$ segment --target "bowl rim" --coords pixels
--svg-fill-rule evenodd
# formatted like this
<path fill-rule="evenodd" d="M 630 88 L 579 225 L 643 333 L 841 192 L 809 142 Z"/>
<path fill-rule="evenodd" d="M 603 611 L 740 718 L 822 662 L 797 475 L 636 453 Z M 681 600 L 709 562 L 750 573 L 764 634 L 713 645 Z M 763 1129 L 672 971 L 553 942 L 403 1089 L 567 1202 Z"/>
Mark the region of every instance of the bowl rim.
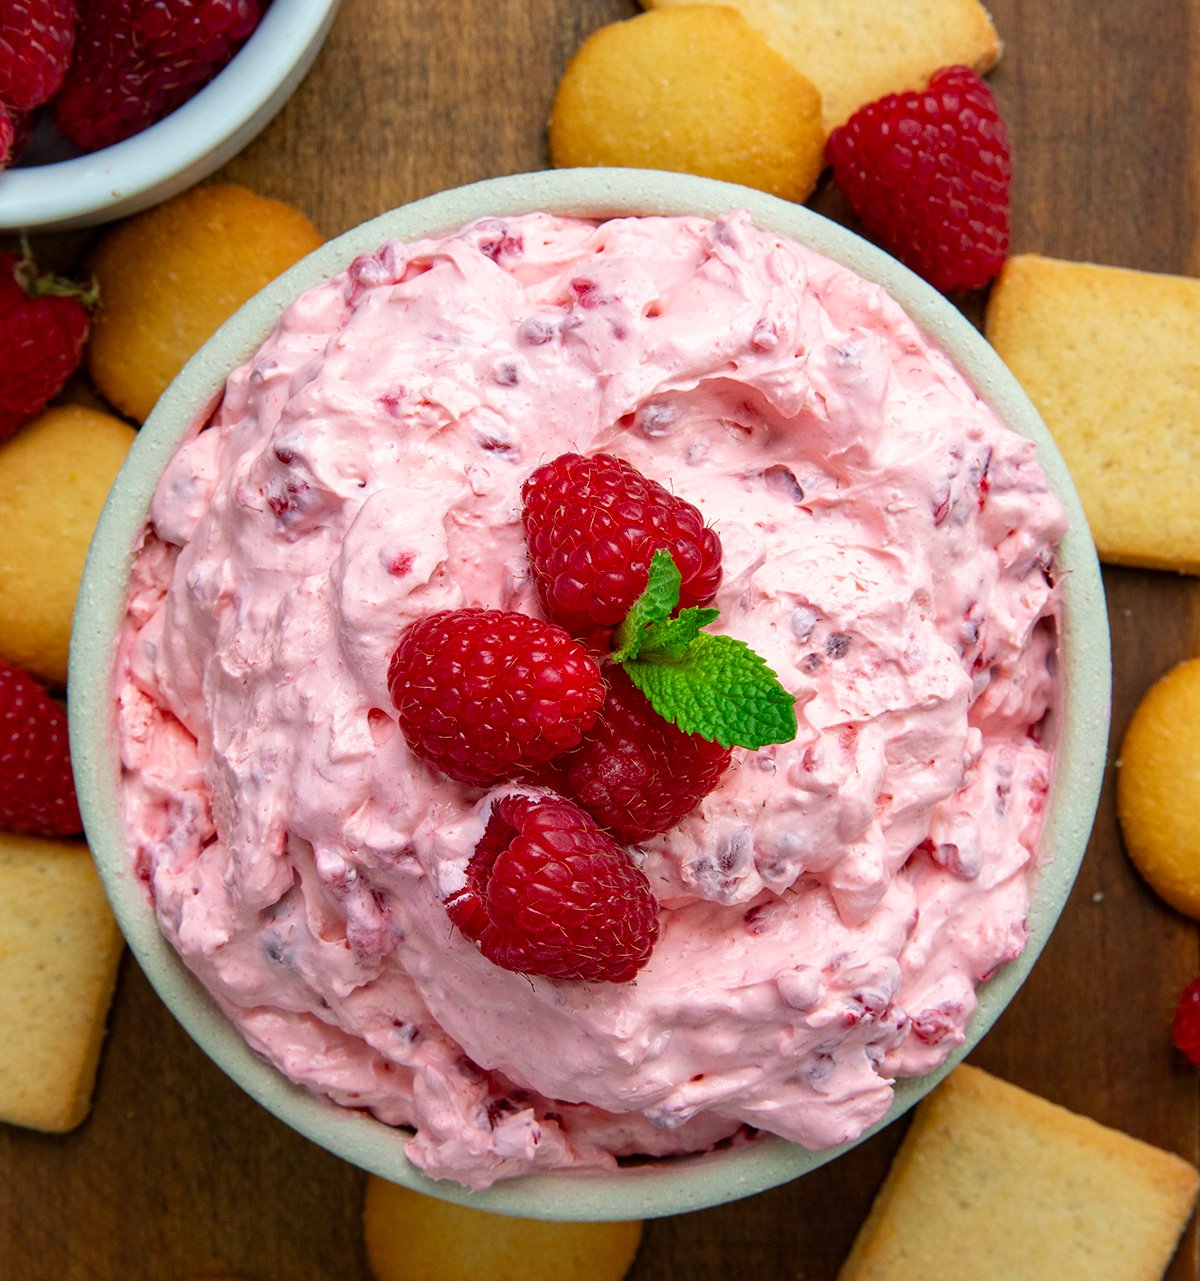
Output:
<path fill-rule="evenodd" d="M 295 89 L 315 58 L 334 19 L 341 0 L 276 0 L 266 8 L 260 23 L 234 58 L 198 93 L 160 121 L 114 145 L 57 162 L 9 169 L 0 173 L 0 229 L 46 230 L 82 226 L 133 212 L 179 192 L 230 159 L 260 131 Z"/>
<path fill-rule="evenodd" d="M 381 215 L 329 242 L 257 294 L 204 345 L 164 394 L 134 443 L 101 515 L 85 568 L 75 615 L 69 670 L 69 727 L 79 800 L 92 850 L 120 926 L 153 986 L 191 1036 L 225 1072 L 277 1117 L 330 1151 L 374 1174 L 443 1199 L 530 1218 L 600 1220 L 658 1217 L 718 1205 L 777 1185 L 819 1167 L 893 1121 L 933 1088 L 977 1043 L 1028 976 L 1066 901 L 1087 845 L 1105 767 L 1110 701 L 1109 629 L 1099 565 L 1079 499 L 1061 456 L 1032 404 L 993 349 L 951 303 L 881 250 L 813 211 L 743 187 L 685 175 L 642 170 L 588 169 L 509 175 L 439 193 Z M 637 214 L 717 215 L 744 208 L 758 227 L 799 241 L 883 286 L 1009 425 L 1036 442 L 1040 463 L 1067 513 L 1070 527 L 1060 546 L 1062 601 L 1060 736 L 1028 922 L 1028 943 L 1020 956 L 978 987 L 978 1006 L 962 1044 L 931 1074 L 899 1081 L 889 1113 L 853 1143 L 815 1153 L 775 1137 L 697 1157 L 685 1157 L 605 1174 L 533 1174 L 476 1192 L 422 1175 L 404 1156 L 404 1133 L 308 1093 L 254 1054 L 166 942 L 125 854 L 118 807 L 119 759 L 114 747 L 113 641 L 122 616 L 133 553 L 158 476 L 184 436 L 209 413 L 229 372 L 253 353 L 294 296 L 342 271 L 353 258 L 393 238 L 407 240 L 454 229 L 477 218 L 538 210 L 591 218 Z"/>

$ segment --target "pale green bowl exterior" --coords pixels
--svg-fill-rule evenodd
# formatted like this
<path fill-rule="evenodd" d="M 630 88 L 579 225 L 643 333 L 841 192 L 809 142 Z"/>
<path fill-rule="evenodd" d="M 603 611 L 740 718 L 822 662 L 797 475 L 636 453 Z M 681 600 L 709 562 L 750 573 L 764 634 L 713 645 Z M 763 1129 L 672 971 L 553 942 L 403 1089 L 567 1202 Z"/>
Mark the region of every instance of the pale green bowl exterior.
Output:
<path fill-rule="evenodd" d="M 1110 695 L 1109 635 L 1099 565 L 1081 506 L 1064 462 L 1031 403 L 991 347 L 949 302 L 883 252 L 812 211 L 745 188 L 684 175 L 637 170 L 589 169 L 552 171 L 499 178 L 431 196 L 365 223 L 310 255 L 251 300 L 201 349 L 167 390 L 138 437 L 106 503 L 88 558 L 76 611 L 69 669 L 71 749 L 87 835 L 119 923 L 142 967 L 171 1011 L 215 1062 L 265 1107 L 303 1135 L 362 1168 L 426 1193 L 502 1213 L 549 1219 L 605 1220 L 656 1217 L 724 1203 L 791 1180 L 837 1157 L 845 1148 L 814 1152 L 775 1138 L 708 1155 L 677 1159 L 605 1175 L 531 1175 L 475 1193 L 424 1177 L 404 1157 L 405 1134 L 307 1093 L 255 1055 L 191 976 L 159 931 L 145 891 L 131 871 L 119 814 L 119 760 L 114 731 L 113 653 L 124 605 L 132 556 L 159 475 L 185 435 L 212 406 L 229 372 L 254 352 L 293 297 L 391 238 L 407 240 L 455 228 L 473 219 L 537 210 L 587 217 L 641 214 L 716 216 L 741 207 L 760 228 L 800 241 L 885 287 L 1012 428 L 1036 441 L 1041 464 L 1071 523 L 1060 550 L 1063 613 L 1060 706 L 1056 712 L 1058 752 L 1024 953 L 979 988 L 979 1005 L 964 1043 L 931 1075 L 898 1082 L 894 1104 L 877 1129 L 904 1113 L 971 1050 L 1015 994 L 1039 955 L 1068 897 L 1089 837 L 1105 764 Z"/>

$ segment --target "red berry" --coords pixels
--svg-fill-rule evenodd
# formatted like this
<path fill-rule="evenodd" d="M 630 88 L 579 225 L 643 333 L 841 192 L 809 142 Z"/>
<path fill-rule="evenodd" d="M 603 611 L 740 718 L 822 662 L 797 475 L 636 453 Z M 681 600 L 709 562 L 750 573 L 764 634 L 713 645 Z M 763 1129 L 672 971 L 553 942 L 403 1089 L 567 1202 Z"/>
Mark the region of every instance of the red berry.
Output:
<path fill-rule="evenodd" d="M 1180 995 L 1173 1021 L 1173 1038 L 1175 1046 L 1195 1065 L 1200 1066 L 1200 976 L 1185 987 Z"/>
<path fill-rule="evenodd" d="M 88 151 L 108 146 L 136 134 L 185 103 L 229 62 L 262 17 L 259 0 L 89 0 L 82 15 L 76 56 L 54 110 L 59 131 Z"/>
<path fill-rule="evenodd" d="M 9 107 L 19 112 L 29 111 L 49 100 L 60 88 L 69 65 L 76 32 L 76 6 L 73 0 L 6 0 L 0 7 L 0 99 Z"/>
<path fill-rule="evenodd" d="M 567 789 L 598 823 L 627 845 L 670 829 L 717 786 L 731 760 L 732 752 L 715 742 L 682 731 L 655 712 L 649 702 L 618 667 L 605 669 L 609 687 L 600 715 L 581 746 L 558 764 Z"/>
<path fill-rule="evenodd" d="M 890 251 L 941 291 L 954 292 L 981 288 L 1002 268 L 1009 244 L 1010 149 L 995 99 L 983 79 L 969 67 L 954 66 L 936 72 L 925 91 L 888 95 L 862 108 L 830 135 L 826 150 L 837 182 L 866 228 Z"/>
<path fill-rule="evenodd" d="M 669 549 L 682 576 L 679 607 L 707 604 L 714 596 L 721 580 L 721 545 L 716 533 L 705 525 L 701 512 L 622 460 L 603 453 L 590 458 L 569 452 L 538 468 L 523 485 L 523 522 L 539 600 L 546 614 L 575 634 L 602 645 L 646 586 L 650 561 L 657 548 Z"/>
<path fill-rule="evenodd" d="M 573 803 L 547 792 L 541 796 L 507 794 L 494 801 L 486 829 L 467 866 L 467 885 L 445 903 L 450 918 L 490 961 L 504 969 L 562 979 L 629 982 L 648 960 L 658 933 L 657 905 L 646 877 L 614 841 Z"/>
<path fill-rule="evenodd" d="M 81 360 L 89 328 L 88 314 L 81 290 L 52 277 L 34 277 L 31 261 L 0 253 L 0 441 L 37 414 L 60 391 Z M 46 291 L 74 290 L 80 297 Z"/>
<path fill-rule="evenodd" d="M 70 765 L 65 713 L 29 675 L 0 661 L 0 829 L 46 836 L 76 835 L 82 828 Z"/>
<path fill-rule="evenodd" d="M 598 667 L 587 651 L 561 628 L 524 614 L 474 608 L 436 613 L 406 627 L 390 663 L 388 681 L 404 735 L 412 751 L 458 781 L 484 785 L 511 778 L 577 746 L 594 720 L 604 696 Z"/>
<path fill-rule="evenodd" d="M 14 160 L 14 145 L 16 133 L 16 122 L 13 115 L 4 103 L 0 100 L 0 169 L 8 166 Z"/>

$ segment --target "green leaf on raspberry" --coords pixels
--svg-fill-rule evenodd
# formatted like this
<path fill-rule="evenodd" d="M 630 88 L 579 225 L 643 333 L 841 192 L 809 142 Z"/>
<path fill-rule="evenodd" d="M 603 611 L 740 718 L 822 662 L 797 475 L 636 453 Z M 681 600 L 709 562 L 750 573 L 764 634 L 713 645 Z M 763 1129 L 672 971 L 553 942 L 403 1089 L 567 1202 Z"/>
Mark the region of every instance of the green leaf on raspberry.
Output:
<path fill-rule="evenodd" d="M 627 674 L 659 714 L 685 732 L 697 734 L 727 747 L 738 746 L 755 749 L 770 743 L 791 741 L 797 733 L 794 697 L 785 690 L 763 658 L 742 641 L 731 637 L 700 632 L 679 658 L 643 648 L 640 657 L 623 665 Z"/>
<path fill-rule="evenodd" d="M 644 630 L 639 647 L 639 653 L 651 651 L 668 659 L 682 658 L 703 627 L 716 620 L 719 615 L 719 609 L 708 607 L 690 607 L 683 610 L 674 618 L 652 624 Z"/>
<path fill-rule="evenodd" d="M 652 556 L 647 587 L 634 603 L 616 635 L 612 660 L 620 664 L 657 713 L 680 729 L 729 747 L 738 746 L 755 749 L 770 743 L 791 741 L 797 733 L 794 699 L 761 657 L 743 641 L 702 631 L 720 615 L 715 608 L 690 607 L 671 617 L 679 598 L 681 577 L 669 552 L 660 548 Z"/>
<path fill-rule="evenodd" d="M 634 602 L 614 638 L 613 660 L 622 663 L 637 657 L 647 626 L 668 620 L 679 600 L 682 577 L 670 552 L 665 548 L 659 548 L 653 554 L 649 565 L 647 586 Z"/>

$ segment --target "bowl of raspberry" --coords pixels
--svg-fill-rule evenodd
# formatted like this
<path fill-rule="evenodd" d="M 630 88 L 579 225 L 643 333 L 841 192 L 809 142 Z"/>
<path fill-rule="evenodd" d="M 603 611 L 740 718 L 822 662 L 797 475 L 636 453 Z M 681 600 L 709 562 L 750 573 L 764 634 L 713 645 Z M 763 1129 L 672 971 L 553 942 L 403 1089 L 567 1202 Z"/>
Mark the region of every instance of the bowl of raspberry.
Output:
<path fill-rule="evenodd" d="M 88 226 L 131 214 L 172 196 L 208 175 L 243 148 L 272 118 L 296 88 L 319 51 L 338 9 L 338 0 L 96 0 L 83 6 L 76 0 L 14 0 L 0 12 L 0 229 L 49 230 Z"/>
<path fill-rule="evenodd" d="M 875 247 L 807 210 L 746 189 L 684 175 L 598 169 L 517 175 L 447 192 L 384 215 L 320 249 L 253 300 L 184 369 L 144 427 L 103 513 L 80 592 L 71 656 L 70 743 L 87 834 L 129 944 L 175 1016 L 233 1079 L 305 1136 L 388 1180 L 504 1213 L 566 1219 L 635 1219 L 711 1206 L 805 1174 L 904 1112 L 970 1050 L 1014 995 L 1054 927 L 1086 846 L 1103 770 L 1109 693 L 1108 636 L 1096 556 L 1068 472 L 1031 405 L 977 331 L 944 298 Z"/>

